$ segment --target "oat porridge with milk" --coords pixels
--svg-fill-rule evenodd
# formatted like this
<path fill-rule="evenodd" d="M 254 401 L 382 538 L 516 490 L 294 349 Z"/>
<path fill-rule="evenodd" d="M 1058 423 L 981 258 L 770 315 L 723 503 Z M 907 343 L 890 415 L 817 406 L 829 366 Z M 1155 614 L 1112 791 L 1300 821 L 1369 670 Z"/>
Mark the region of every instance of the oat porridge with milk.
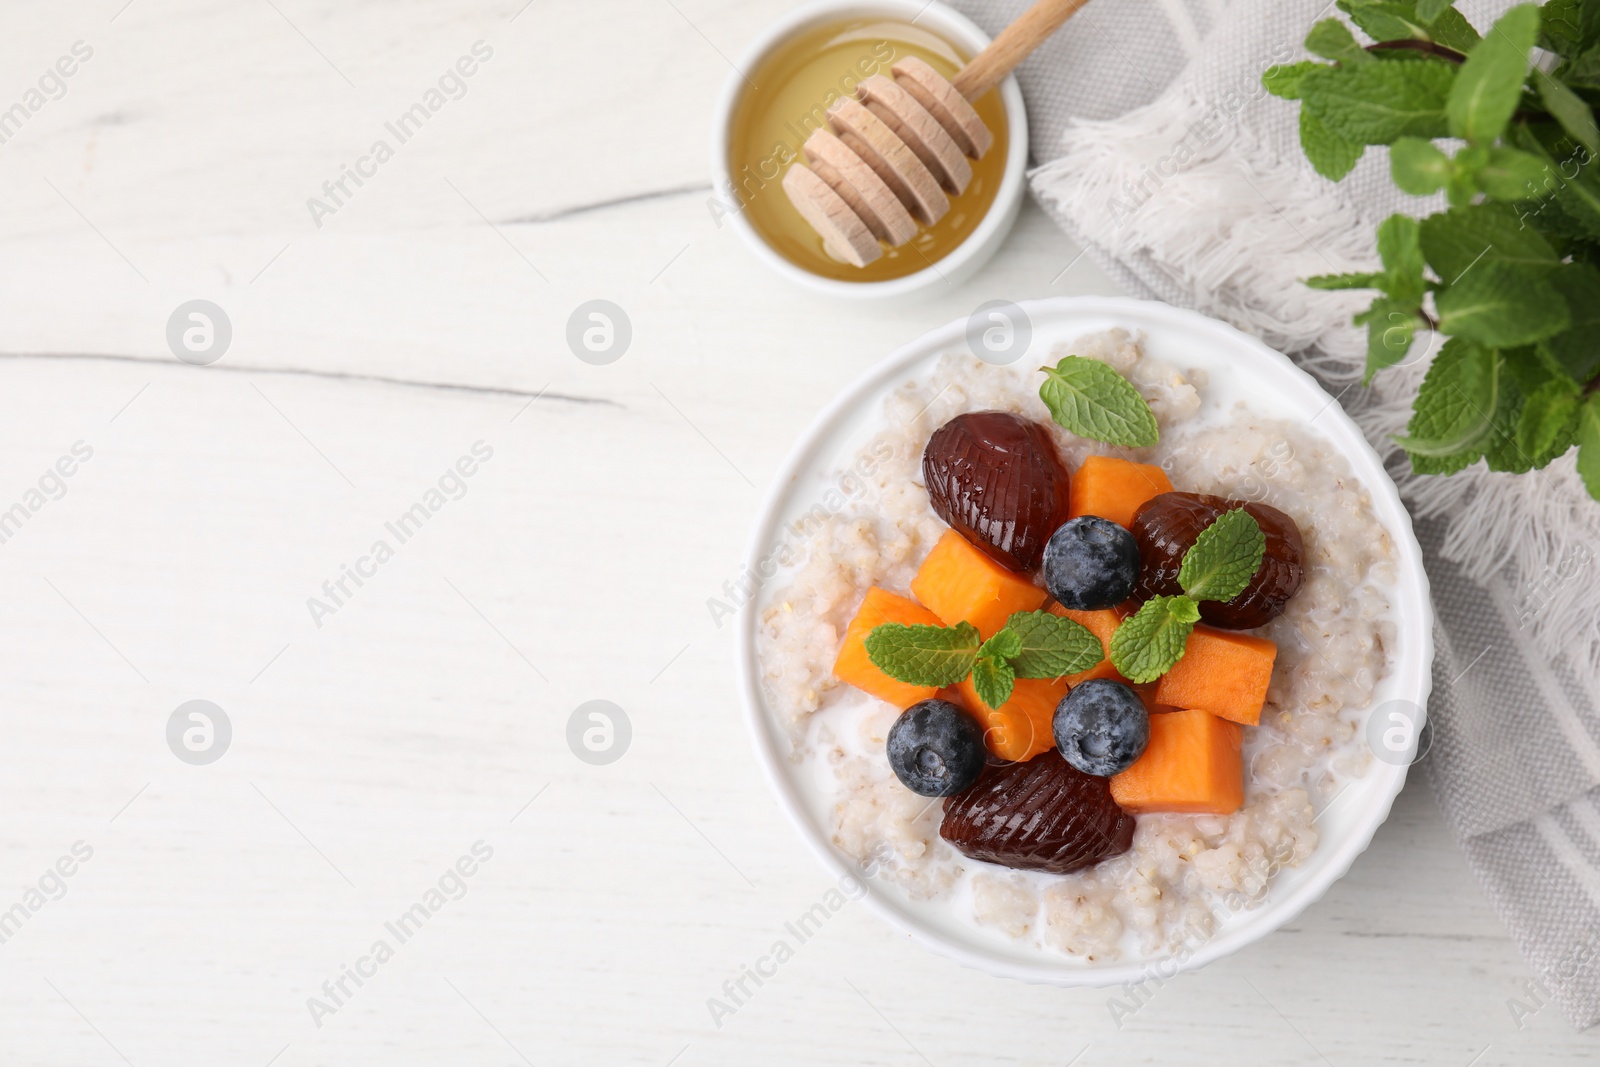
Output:
<path fill-rule="evenodd" d="M 757 604 L 756 648 L 765 703 L 789 736 L 791 759 L 820 789 L 834 846 L 902 897 L 945 904 L 963 920 L 1042 951 L 1097 961 L 1170 951 L 1208 936 L 1225 915 L 1260 905 L 1280 870 L 1300 866 L 1318 846 L 1316 816 L 1371 760 L 1360 725 L 1397 644 L 1388 591 L 1395 584 L 1395 547 L 1344 456 L 1314 430 L 1242 403 L 1205 411 L 1206 374 L 1145 358 L 1138 337 L 1115 329 L 1060 347 L 1047 362 L 998 367 L 956 351 L 888 396 L 877 432 L 840 465 L 835 491 L 785 530 L 784 570 Z"/>

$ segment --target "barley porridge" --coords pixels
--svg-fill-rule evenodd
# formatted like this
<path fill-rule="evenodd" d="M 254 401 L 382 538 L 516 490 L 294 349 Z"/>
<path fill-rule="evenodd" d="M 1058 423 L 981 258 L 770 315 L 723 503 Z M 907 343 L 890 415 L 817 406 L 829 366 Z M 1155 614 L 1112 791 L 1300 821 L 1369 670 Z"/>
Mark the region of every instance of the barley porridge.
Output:
<path fill-rule="evenodd" d="M 791 760 L 823 785 L 833 844 L 853 861 L 908 900 L 945 902 L 970 922 L 1043 951 L 1099 961 L 1129 953 L 1167 953 L 1207 936 L 1225 915 L 1261 905 L 1279 869 L 1300 866 L 1318 846 L 1316 816 L 1347 782 L 1366 773 L 1371 756 L 1359 728 L 1396 645 L 1389 590 L 1395 585 L 1395 547 L 1344 456 L 1314 430 L 1238 403 L 1222 414 L 1201 410 L 1207 375 L 1145 358 L 1138 337 L 1112 329 L 1059 349 L 1109 366 L 1138 388 L 1160 428 L 1159 442 L 1149 448 L 1118 448 L 1078 436 L 1057 425 L 1039 394 L 1042 376 L 1036 360 L 1001 368 L 956 351 L 888 396 L 880 429 L 839 472 L 833 491 L 785 530 L 784 571 L 757 604 L 756 646 L 765 701 L 788 734 Z M 1236 811 L 1138 811 L 1127 849 L 1064 875 L 973 859 L 940 835 L 946 807 L 962 800 L 913 793 L 886 758 L 886 744 L 903 708 L 860 691 L 834 676 L 850 621 L 874 586 L 902 597 L 950 528 L 931 506 L 922 461 L 932 435 L 956 417 L 975 412 L 1009 412 L 1046 429 L 1064 470 L 1076 473 L 1091 455 L 1159 466 L 1175 489 L 1268 506 L 1292 519 L 1303 541 L 1303 582 L 1277 615 L 1252 632 L 1276 648 L 1256 725 L 1234 728 L 1244 780 Z"/>

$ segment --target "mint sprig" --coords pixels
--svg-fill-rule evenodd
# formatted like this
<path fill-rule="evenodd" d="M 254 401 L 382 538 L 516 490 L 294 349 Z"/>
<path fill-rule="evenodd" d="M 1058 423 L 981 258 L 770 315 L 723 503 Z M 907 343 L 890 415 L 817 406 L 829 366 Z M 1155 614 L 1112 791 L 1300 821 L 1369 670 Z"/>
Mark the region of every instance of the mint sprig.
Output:
<path fill-rule="evenodd" d="M 1275 96 L 1298 103 L 1302 149 L 1316 171 L 1336 182 L 1348 175 L 1369 145 L 1386 145 L 1393 185 L 1416 197 L 1444 193 L 1450 208 L 1415 222 L 1401 214 L 1383 222 L 1376 235 L 1381 269 L 1307 279 L 1315 289 L 1376 289 L 1371 305 L 1353 318 L 1368 334 L 1366 378 L 1407 360 L 1418 335 L 1431 330 L 1450 341 L 1434 350 L 1434 369 L 1419 386 L 1403 444 L 1416 473 L 1450 475 L 1481 460 L 1492 470 L 1519 473 L 1543 467 L 1575 447 L 1591 493 L 1600 499 L 1600 431 L 1589 400 L 1600 392 L 1600 270 L 1591 264 L 1600 241 L 1600 104 L 1600 0 L 1560 0 L 1509 7 L 1482 35 L 1446 0 L 1334 0 L 1343 17 L 1312 25 L 1304 42 L 1313 59 L 1268 68 L 1262 83 Z"/>
<path fill-rule="evenodd" d="M 958 684 L 970 675 L 980 698 L 991 708 L 998 708 L 1010 698 L 1016 678 L 1056 678 L 1088 670 L 1104 658 L 1104 649 L 1096 636 L 1076 621 L 1044 611 L 1012 613 L 1005 626 L 986 641 L 980 641 L 978 629 L 964 621 L 949 627 L 921 624 L 884 623 L 874 628 L 863 642 L 869 658 L 881 671 L 907 684 L 941 687 Z"/>
<path fill-rule="evenodd" d="M 1257 520 L 1242 508 L 1234 508 L 1220 515 L 1202 531 L 1184 555 L 1177 578 L 1184 594 L 1152 597 L 1135 614 L 1122 622 L 1114 634 L 1109 651 L 1112 663 L 1125 678 L 1138 684 L 1153 681 L 1172 668 L 1184 655 L 1187 639 L 1200 619 L 1199 601 L 1228 601 L 1241 594 L 1264 562 L 1265 537 Z"/>
<path fill-rule="evenodd" d="M 1155 445 L 1159 438 L 1158 425 L 1149 405 L 1134 385 L 1106 363 L 1070 354 L 1053 367 L 1040 367 L 1046 377 L 1039 394 L 1056 423 L 1079 436 L 1125 447 L 1147 447 Z"/>

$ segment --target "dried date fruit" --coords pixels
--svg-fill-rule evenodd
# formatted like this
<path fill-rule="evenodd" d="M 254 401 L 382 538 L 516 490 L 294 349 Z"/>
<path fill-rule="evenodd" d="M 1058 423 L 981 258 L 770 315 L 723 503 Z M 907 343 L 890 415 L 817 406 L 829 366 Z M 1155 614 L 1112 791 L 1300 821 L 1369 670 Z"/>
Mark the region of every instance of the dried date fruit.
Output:
<path fill-rule="evenodd" d="M 1300 531 L 1289 515 L 1267 505 L 1186 492 L 1168 492 L 1152 498 L 1138 509 L 1131 528 L 1139 547 L 1142 565 L 1134 597 L 1140 600 L 1183 593 L 1178 577 L 1184 555 L 1205 528 L 1226 511 L 1241 507 L 1255 519 L 1265 535 L 1265 551 L 1262 563 L 1243 592 L 1227 602 L 1202 601 L 1200 608 L 1202 621 L 1223 629 L 1253 629 L 1280 615 L 1289 599 L 1300 589 L 1304 579 L 1304 550 Z"/>
<path fill-rule="evenodd" d="M 969 789 L 946 800 L 939 835 L 968 857 L 1013 868 L 1067 874 L 1123 853 L 1131 846 L 1136 820 L 1120 808 L 1110 794 L 1109 779 L 1086 774 L 1070 766 L 1057 750 L 1051 749 L 1024 763 L 990 763 Z"/>
<path fill-rule="evenodd" d="M 1046 541 L 1067 518 L 1068 474 L 1060 462 L 1048 428 L 1010 413 L 995 410 L 960 414 L 933 433 L 923 454 L 923 477 L 935 513 L 993 559 L 1011 569 L 1028 573 L 1039 567 Z"/>

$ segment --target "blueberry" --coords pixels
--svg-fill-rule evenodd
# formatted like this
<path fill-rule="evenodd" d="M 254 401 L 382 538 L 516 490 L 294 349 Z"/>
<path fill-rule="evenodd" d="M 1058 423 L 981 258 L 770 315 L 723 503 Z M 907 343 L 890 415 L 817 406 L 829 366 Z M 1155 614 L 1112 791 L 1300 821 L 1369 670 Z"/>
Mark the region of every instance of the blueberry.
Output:
<path fill-rule="evenodd" d="M 1064 607 L 1075 610 L 1095 610 L 1113 607 L 1127 599 L 1132 594 L 1139 577 L 1140 557 L 1137 543 L 1132 533 L 1120 525 L 1096 516 L 1080 516 L 1062 525 L 1052 534 L 1043 552 L 1043 573 L 1046 586 L 1053 597 Z"/>
<path fill-rule="evenodd" d="M 903 711 L 890 730 L 887 739 L 888 760 L 897 777 L 911 791 L 926 797 L 950 796 L 969 788 L 985 767 L 986 755 L 982 727 L 961 708 L 947 701 L 929 698 Z"/>
<path fill-rule="evenodd" d="M 1070 765 L 1089 775 L 1109 777 L 1130 767 L 1146 749 L 1149 739 L 1149 715 L 1139 696 L 1125 684 L 1107 679 L 1093 679 L 1076 686 L 1059 703 L 1053 717 L 1053 732 L 1058 749 Z"/>

